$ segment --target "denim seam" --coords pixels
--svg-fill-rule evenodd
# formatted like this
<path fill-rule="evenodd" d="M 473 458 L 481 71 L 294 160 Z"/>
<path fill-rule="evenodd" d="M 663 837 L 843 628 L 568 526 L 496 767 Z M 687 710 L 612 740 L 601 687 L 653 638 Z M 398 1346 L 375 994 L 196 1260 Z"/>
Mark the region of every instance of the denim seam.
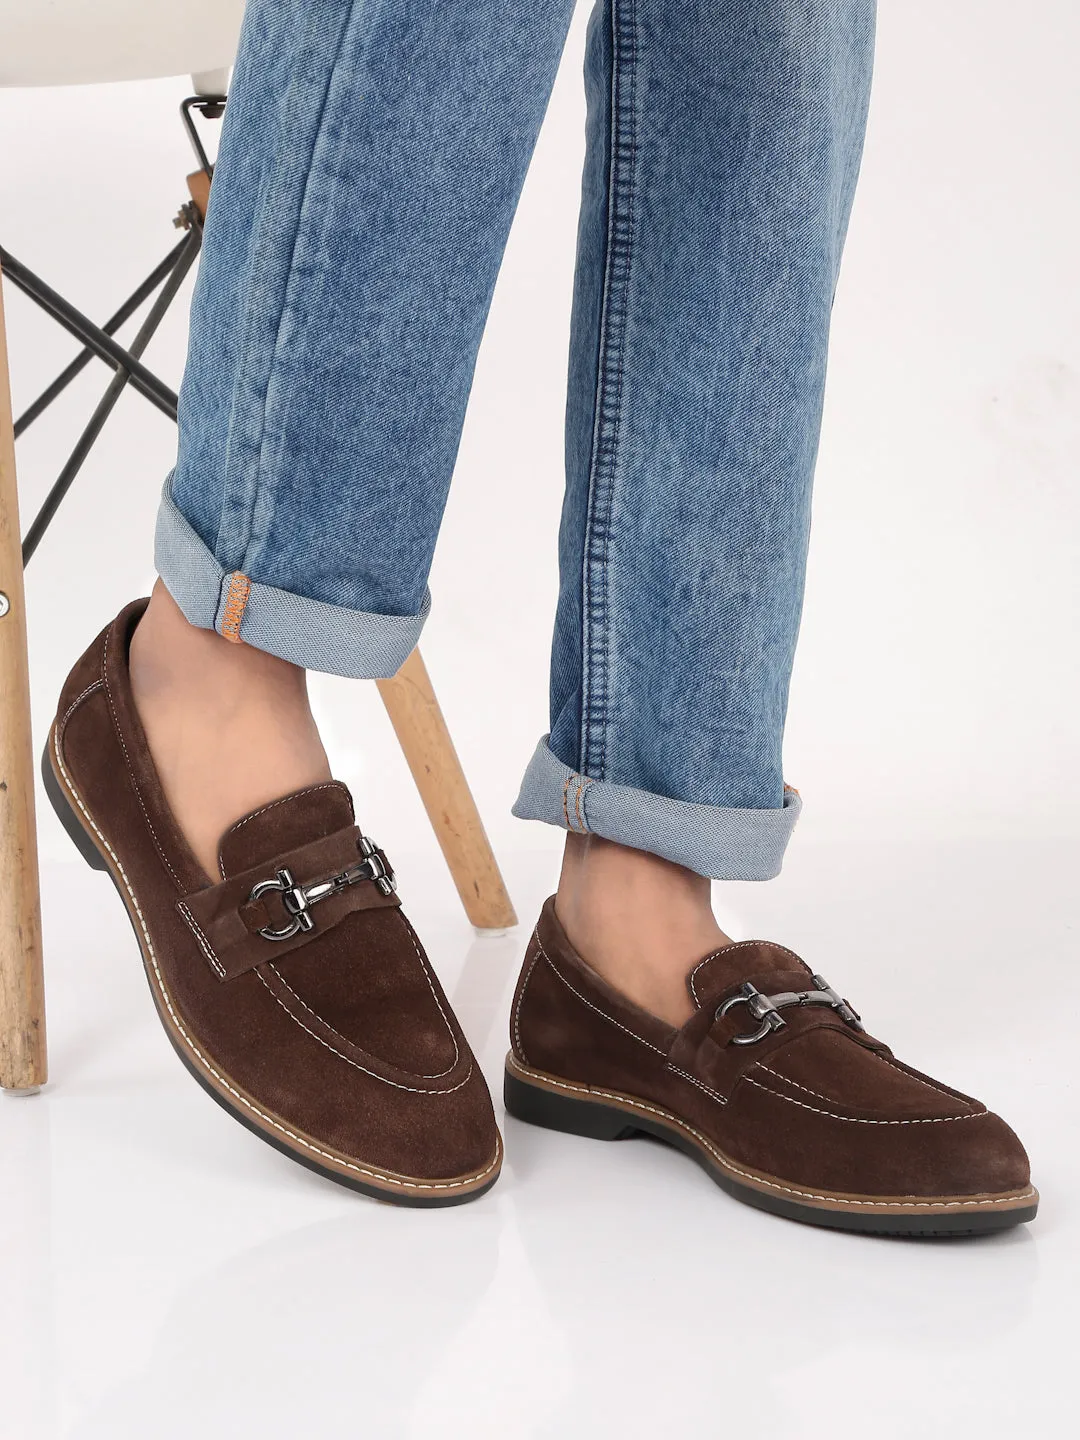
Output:
<path fill-rule="evenodd" d="M 608 581 L 612 517 L 622 402 L 628 308 L 627 300 L 634 240 L 635 182 L 637 163 L 636 94 L 637 46 L 635 0 L 612 0 L 612 73 L 608 143 L 610 171 L 608 194 L 607 242 L 593 442 L 583 563 L 582 644 L 582 696 L 579 770 L 599 779 L 607 779 L 607 748 L 610 696 L 610 639 Z"/>
<path fill-rule="evenodd" d="M 563 811 L 567 829 L 575 833 L 589 833 L 591 828 L 588 820 L 585 797 L 589 786 L 594 783 L 592 778 L 570 770 L 564 780 L 562 797 Z M 570 793 L 570 785 L 577 781 L 571 812 Z M 578 821 L 575 825 L 573 816 Z"/>
<path fill-rule="evenodd" d="M 293 294 L 297 268 L 297 255 L 306 224 L 309 199 L 317 168 L 316 162 L 325 133 L 327 110 L 337 74 L 342 52 L 354 22 L 356 6 L 351 2 L 338 37 L 333 62 L 328 72 L 317 124 L 312 134 L 308 161 L 288 269 L 286 274 L 271 363 L 267 375 L 258 461 L 250 511 L 245 570 L 255 562 L 255 536 L 263 474 L 265 469 L 266 433 L 265 415 L 269 408 L 280 356 L 283 348 L 282 339 L 287 320 L 296 313 Z M 262 550 L 267 536 L 263 532 L 258 539 L 258 550 Z"/>
<path fill-rule="evenodd" d="M 247 443 L 255 453 L 253 473 L 247 459 L 241 469 L 249 472 L 244 487 L 243 553 L 238 564 L 227 567 L 250 575 L 252 567 L 252 532 L 263 473 L 267 404 L 280 349 L 282 329 L 288 306 L 288 298 L 313 170 L 312 162 L 324 125 L 328 99 L 342 49 L 352 21 L 353 9 L 351 5 L 343 19 L 334 50 L 334 59 L 327 71 L 316 122 L 310 134 L 310 142 L 306 147 L 302 196 L 296 208 L 296 221 L 291 241 L 288 265 L 282 278 L 280 298 L 270 362 L 263 377 L 252 388 L 250 372 L 246 371 L 242 379 L 245 409 L 255 408 L 254 423 L 257 427 L 257 443 L 253 444 L 254 434 L 250 419 L 245 426 Z M 256 310 L 254 294 L 258 287 L 257 261 L 267 262 L 262 251 L 280 216 L 279 189 L 282 177 L 278 173 L 264 191 L 259 221 L 260 243 L 253 258 L 246 317 L 243 353 L 250 355 L 253 348 L 257 351 L 252 332 Z M 226 462 L 226 486 L 232 479 L 232 426 L 231 422 Z M 221 523 L 214 555 L 221 555 Z M 235 553 L 237 543 L 233 540 L 230 554 Z"/>
<path fill-rule="evenodd" d="M 225 639 L 233 643 L 241 643 L 240 630 L 244 614 L 251 590 L 251 580 L 242 572 L 234 572 L 224 578 L 223 584 L 225 586 L 220 618 L 220 632 Z"/>
<path fill-rule="evenodd" d="M 582 777 L 582 783 L 578 792 L 578 812 L 582 822 L 583 830 L 587 833 L 591 831 L 587 813 L 587 795 L 590 786 L 593 782 L 591 777 Z"/>

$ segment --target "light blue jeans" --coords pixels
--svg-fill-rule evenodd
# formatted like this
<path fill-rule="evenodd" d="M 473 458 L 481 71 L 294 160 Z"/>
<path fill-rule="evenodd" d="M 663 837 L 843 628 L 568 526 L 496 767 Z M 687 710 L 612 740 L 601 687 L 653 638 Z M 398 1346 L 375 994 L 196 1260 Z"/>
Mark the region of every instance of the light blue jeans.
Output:
<path fill-rule="evenodd" d="M 715 878 L 766 879 L 777 872 L 801 802 L 782 777 L 782 730 L 800 616 L 832 297 L 861 153 L 871 67 L 875 0 L 596 0 L 587 37 L 588 121 L 569 365 L 565 499 L 559 546 L 561 581 L 551 662 L 550 727 L 528 764 L 514 813 L 651 851 Z M 250 0 L 215 175 L 181 397 L 179 458 L 161 501 L 156 566 L 187 618 L 307 667 L 360 678 L 392 675 L 417 642 L 429 605 L 427 581 L 493 285 L 568 29 L 574 0 Z"/>

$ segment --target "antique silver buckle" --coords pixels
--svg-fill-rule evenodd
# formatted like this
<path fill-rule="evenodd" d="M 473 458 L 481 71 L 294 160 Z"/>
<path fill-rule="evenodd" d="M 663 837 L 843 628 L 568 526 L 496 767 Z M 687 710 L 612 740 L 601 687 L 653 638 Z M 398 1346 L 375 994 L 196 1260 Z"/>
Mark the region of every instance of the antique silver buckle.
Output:
<path fill-rule="evenodd" d="M 361 882 L 372 881 L 383 896 L 396 892 L 397 884 L 393 871 L 382 860 L 374 843 L 365 836 L 361 836 L 358 847 L 363 858 L 361 862 L 326 880 L 310 885 L 299 885 L 288 868 L 279 869 L 274 878 L 257 883 L 250 892 L 249 903 L 256 901 L 269 892 L 281 893 L 283 907 L 290 918 L 288 924 L 280 928 L 262 927 L 256 933 L 269 941 L 284 941 L 301 932 L 307 933 L 315 929 L 315 920 L 311 913 L 312 906 Z"/>
<path fill-rule="evenodd" d="M 745 982 L 737 993 L 724 1002 L 716 1011 L 715 1017 L 718 1021 L 739 1005 L 746 1005 L 752 1017 L 759 1022 L 758 1029 L 747 1034 L 733 1036 L 730 1043 L 742 1046 L 758 1043 L 770 1033 L 786 1025 L 780 1010 L 794 1006 L 825 1005 L 836 1011 L 840 1018 L 857 1030 L 863 1030 L 860 1016 L 827 982 L 821 975 L 815 973 L 812 977 L 816 990 L 782 992 L 771 996 L 764 995 L 750 982 Z"/>

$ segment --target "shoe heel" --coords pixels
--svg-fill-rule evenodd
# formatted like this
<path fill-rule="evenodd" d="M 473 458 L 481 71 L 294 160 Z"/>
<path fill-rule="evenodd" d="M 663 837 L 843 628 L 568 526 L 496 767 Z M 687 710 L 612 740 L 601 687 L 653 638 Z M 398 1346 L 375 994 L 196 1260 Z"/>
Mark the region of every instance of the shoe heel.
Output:
<path fill-rule="evenodd" d="M 105 873 L 108 868 L 105 861 L 88 834 L 67 797 L 54 771 L 50 753 L 52 743 L 51 738 L 41 755 L 41 771 L 45 792 L 58 819 L 83 858 L 91 868 Z"/>
<path fill-rule="evenodd" d="M 529 1082 L 512 1072 L 508 1065 L 504 1078 L 504 1102 L 507 1113 L 522 1121 L 542 1127 L 597 1140 L 613 1141 L 631 1137 L 640 1132 L 625 1112 L 599 1102 L 557 1093 Z"/>

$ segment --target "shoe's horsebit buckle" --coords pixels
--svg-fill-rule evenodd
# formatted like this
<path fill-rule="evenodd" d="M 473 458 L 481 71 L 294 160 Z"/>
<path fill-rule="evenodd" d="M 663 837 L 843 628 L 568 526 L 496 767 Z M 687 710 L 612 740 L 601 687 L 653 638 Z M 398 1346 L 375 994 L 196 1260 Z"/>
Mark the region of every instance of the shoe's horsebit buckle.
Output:
<path fill-rule="evenodd" d="M 305 886 L 297 883 L 288 867 L 280 869 L 274 879 L 258 882 L 250 892 L 249 903 L 254 902 L 271 891 L 281 892 L 284 909 L 291 918 L 287 925 L 277 929 L 269 926 L 257 930 L 260 936 L 271 941 L 285 941 L 300 932 L 311 932 L 315 927 L 315 921 L 310 912 L 313 906 L 361 882 L 372 881 L 383 896 L 396 892 L 397 883 L 393 872 L 380 856 L 374 843 L 367 836 L 360 836 L 359 848 L 363 861 L 324 881 Z"/>
<path fill-rule="evenodd" d="M 745 982 L 738 993 L 727 1000 L 716 1011 L 716 1020 L 722 1019 L 737 1005 L 746 1005 L 752 1017 L 759 1022 L 759 1029 L 747 1034 L 733 1036 L 730 1043 L 742 1046 L 754 1044 L 762 1040 L 770 1033 L 786 1025 L 780 1010 L 794 1006 L 825 1005 L 833 1009 L 842 1020 L 859 1030 L 863 1029 L 860 1016 L 818 973 L 811 976 L 817 989 L 804 991 L 789 991 L 770 996 L 763 994 L 750 982 Z"/>

